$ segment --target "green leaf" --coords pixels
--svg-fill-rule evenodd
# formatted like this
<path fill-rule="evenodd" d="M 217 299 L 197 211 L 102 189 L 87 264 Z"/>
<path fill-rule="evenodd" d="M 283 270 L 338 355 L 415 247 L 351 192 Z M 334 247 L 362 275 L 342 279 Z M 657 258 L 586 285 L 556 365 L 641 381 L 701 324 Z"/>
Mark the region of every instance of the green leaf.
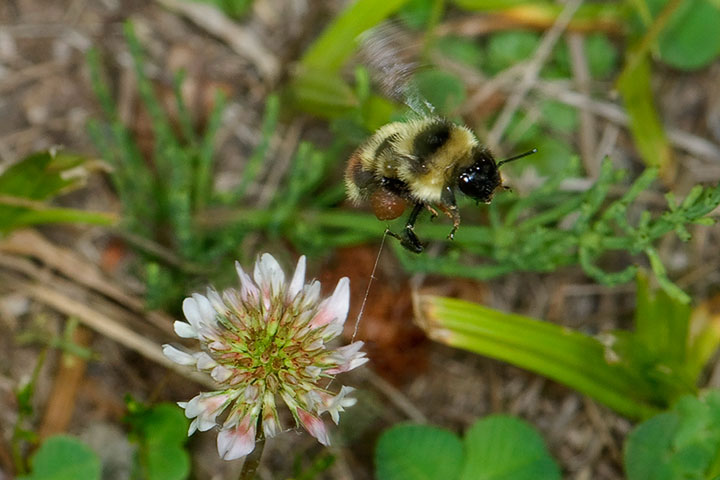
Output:
<path fill-rule="evenodd" d="M 350 57 L 357 47 L 356 39 L 363 32 L 378 24 L 402 7 L 409 0 L 359 0 L 349 5 L 323 32 L 302 57 L 300 64 L 303 70 L 324 72 L 326 74 L 337 74 L 346 61 Z"/>
<path fill-rule="evenodd" d="M 462 464 L 463 452 L 462 442 L 452 433 L 437 427 L 418 425 L 402 425 L 391 428 L 382 434 L 375 449 L 375 461 L 378 480 L 452 480 L 458 478 Z"/>
<path fill-rule="evenodd" d="M 83 180 L 76 175 L 70 175 L 70 170 L 80 167 L 85 160 L 83 157 L 61 153 L 41 152 L 30 155 L 0 174 L 0 232 L 6 233 L 12 230 L 26 226 L 44 223 L 80 222 L 103 225 L 110 225 L 115 221 L 114 216 L 98 212 L 87 212 L 80 210 L 49 207 L 42 202 L 47 199 L 79 185 Z"/>
<path fill-rule="evenodd" d="M 641 418 L 657 412 L 658 406 L 653 391 L 633 369 L 608 362 L 604 345 L 597 339 L 557 325 L 518 315 L 505 313 L 476 304 L 456 299 L 421 294 L 416 303 L 419 309 L 417 313 L 421 325 L 430 338 L 448 345 L 464 349 L 505 361 L 556 380 L 592 397 L 629 417 Z"/>
<path fill-rule="evenodd" d="M 539 43 L 539 35 L 533 32 L 521 31 L 507 31 L 492 35 L 488 43 L 487 63 L 486 68 L 490 74 L 494 74 L 499 72 L 531 57 Z"/>
<path fill-rule="evenodd" d="M 48 437 L 32 458 L 32 473 L 27 476 L 18 477 L 18 480 L 75 480 L 79 479 L 88 480 L 100 479 L 101 465 L 99 458 L 87 445 L 73 437 L 62 435 Z"/>
<path fill-rule="evenodd" d="M 126 420 L 131 424 L 134 436 L 138 439 L 140 447 L 140 467 L 148 480 L 178 480 L 188 478 L 190 470 L 190 460 L 189 455 L 183 446 L 187 439 L 188 421 L 181 410 L 175 405 L 167 403 L 162 403 L 149 408 L 131 401 L 129 405 L 130 414 Z"/>
<path fill-rule="evenodd" d="M 540 108 L 543 120 L 553 129 L 563 133 L 571 133 L 577 128 L 578 122 L 578 117 L 576 109 L 560 102 L 552 100 L 545 100 L 540 103 Z"/>
<path fill-rule="evenodd" d="M 549 454 L 541 436 L 527 423 L 514 417 L 503 415 L 496 415 L 477 421 L 466 434 L 464 439 L 466 458 L 461 480 L 552 480 L 561 478 L 559 467 Z"/>
<path fill-rule="evenodd" d="M 456 76 L 446 72 L 438 70 L 429 70 L 418 73 L 415 77 L 415 81 L 422 98 L 426 100 L 437 109 L 440 114 L 449 114 L 461 106 L 465 100 L 466 96 L 465 89 L 463 82 Z"/>
<path fill-rule="evenodd" d="M 685 70 L 693 70 L 705 67 L 714 61 L 720 53 L 720 5 L 710 0 L 684 0 L 669 19 L 667 23 L 657 38 L 657 43 L 661 60 L 674 67 Z M 667 4 L 667 0 L 649 0 L 648 4 L 652 13 L 657 14 Z"/>
<path fill-rule="evenodd" d="M 67 171 L 79 165 L 84 161 L 82 157 L 60 153 L 55 154 L 47 151 L 30 155 L 19 162 L 11 166 L 0 175 L 0 195 L 14 196 L 31 200 L 44 200 L 77 183 L 79 179 L 75 178 L 63 178 Z"/>
<path fill-rule="evenodd" d="M 433 47 L 441 54 L 472 67 L 476 68 L 480 68 L 485 56 L 483 50 L 476 41 L 463 37 L 450 35 L 439 38 L 434 42 Z"/>
<path fill-rule="evenodd" d="M 616 47 L 608 39 L 606 35 L 597 33 L 588 35 L 585 39 L 585 50 L 588 62 L 588 67 L 592 76 L 600 79 L 608 77 L 617 66 L 618 54 Z"/>
<path fill-rule="evenodd" d="M 686 396 L 681 398 L 669 412 L 658 415 L 637 426 L 629 435 L 625 447 L 624 462 L 628 480 L 712 479 L 716 477 L 720 452 L 720 392 L 712 389 L 700 397 Z"/>
<path fill-rule="evenodd" d="M 665 172 L 672 170 L 671 161 L 671 151 L 668 139 L 656 108 L 651 87 L 651 68 L 649 59 L 645 56 L 637 60 L 631 60 L 617 81 L 617 85 L 622 97 L 630 119 L 630 129 L 635 143 L 646 166 L 659 167 L 663 176 Z"/>

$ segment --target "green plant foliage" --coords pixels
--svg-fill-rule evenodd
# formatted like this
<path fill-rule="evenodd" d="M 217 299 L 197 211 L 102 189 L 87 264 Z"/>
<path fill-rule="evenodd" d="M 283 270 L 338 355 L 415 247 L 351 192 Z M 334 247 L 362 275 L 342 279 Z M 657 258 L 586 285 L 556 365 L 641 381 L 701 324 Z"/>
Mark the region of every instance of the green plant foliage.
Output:
<path fill-rule="evenodd" d="M 588 63 L 588 67 L 591 75 L 595 78 L 601 79 L 606 78 L 617 68 L 618 58 L 618 52 L 615 46 L 608 39 L 606 35 L 596 34 L 587 35 L 585 39 L 585 51 Z"/>
<path fill-rule="evenodd" d="M 645 277 L 638 278 L 638 305 L 635 316 L 636 331 L 616 331 L 595 337 L 535 319 L 501 312 L 465 301 L 428 295 L 421 295 L 417 300 L 419 321 L 431 338 L 446 344 L 509 362 L 561 382 L 630 417 L 645 418 L 669 406 L 682 395 L 695 393 L 702 369 L 717 349 L 720 339 L 716 334 L 706 342 L 696 340 L 714 331 L 716 326 L 693 319 L 688 306 L 662 290 L 651 296 Z"/>
<path fill-rule="evenodd" d="M 720 4 L 712 0 L 688 0 L 681 2 L 660 33 L 657 39 L 658 52 L 661 60 L 671 66 L 685 70 L 693 70 L 705 67 L 714 61 L 720 54 Z M 647 4 L 652 15 L 657 15 L 668 4 L 668 0 L 648 0 Z"/>
<path fill-rule="evenodd" d="M 359 0 L 349 5 L 339 16 L 337 16 L 322 34 L 305 53 L 300 62 L 301 69 L 308 71 L 318 71 L 327 74 L 336 74 L 355 50 L 357 45 L 357 37 L 362 33 L 378 24 L 400 9 L 409 0 Z"/>
<path fill-rule="evenodd" d="M 18 480 L 99 480 L 101 476 L 101 463 L 98 457 L 87 445 L 73 437 L 64 435 L 58 435 L 47 438 L 32 458 L 32 470 L 30 474 L 18 477 Z"/>
<path fill-rule="evenodd" d="M 628 480 L 716 479 L 720 473 L 720 391 L 712 390 L 698 397 L 688 396 L 681 397 L 671 410 L 656 416 L 637 426 L 629 435 L 625 445 L 624 462 Z"/>
<path fill-rule="evenodd" d="M 214 5 L 223 11 L 227 16 L 237 19 L 241 18 L 249 11 L 253 4 L 253 0 L 192 0 L 195 1 L 202 1 Z"/>
<path fill-rule="evenodd" d="M 212 187 L 213 138 L 219 126 L 224 102 L 220 95 L 216 96 L 214 109 L 202 134 L 195 131 L 193 121 L 180 95 L 182 74 L 175 76 L 175 99 L 178 115 L 177 126 L 166 114 L 150 80 L 145 76 L 142 50 L 130 24 L 126 24 L 125 32 L 137 77 L 140 96 L 151 121 L 154 143 L 148 159 L 139 149 L 128 126 L 124 125 L 118 115 L 106 81 L 102 78 L 99 57 L 96 51 L 90 51 L 89 60 L 93 87 L 103 109 L 104 119 L 91 121 L 89 125 L 90 135 L 104 159 L 113 166 L 112 180 L 123 206 L 123 220 L 120 226 L 129 234 L 142 240 L 134 243 L 143 254 L 148 285 L 146 296 L 151 308 L 177 308 L 182 291 L 190 286 L 195 275 L 212 273 L 216 263 L 229 257 L 241 257 L 234 252 L 242 235 L 235 224 L 209 235 L 196 225 L 195 218 L 214 205 L 241 200 L 248 182 L 242 182 L 235 195 L 220 200 Z M 252 180 L 267 151 L 267 138 L 273 131 L 279 106 L 271 98 L 263 130 L 263 138 L 257 152 L 248 163 L 244 174 Z M 161 256 L 159 249 L 170 254 Z M 148 242 L 157 248 L 147 248 Z"/>
<path fill-rule="evenodd" d="M 461 471 L 464 453 L 462 442 L 453 433 L 437 427 L 421 425 L 400 425 L 392 428 L 383 433 L 376 446 L 375 453 L 376 474 L 379 480 L 450 480 L 458 478 Z"/>
<path fill-rule="evenodd" d="M 450 35 L 438 38 L 434 43 L 433 47 L 437 50 L 438 53 L 473 68 L 480 69 L 485 57 L 484 51 L 476 41 L 463 37 Z"/>
<path fill-rule="evenodd" d="M 562 133 L 572 133 L 578 127 L 578 115 L 576 110 L 569 106 L 559 102 L 551 100 L 546 100 L 541 102 L 540 107 L 543 119 L 552 129 Z"/>
<path fill-rule="evenodd" d="M 524 421 L 505 415 L 493 415 L 477 421 L 467 432 L 462 441 L 449 431 L 437 427 L 424 425 L 401 425 L 393 427 L 384 432 L 376 445 L 375 454 L 376 473 L 379 480 L 523 480 L 552 480 L 560 478 L 559 468 L 548 452 L 543 440 L 533 428 Z"/>
<path fill-rule="evenodd" d="M 128 404 L 129 413 L 125 420 L 130 424 L 132 432 L 131 436 L 139 445 L 139 469 L 142 473 L 142 478 L 149 480 L 179 480 L 187 478 L 190 472 L 190 457 L 184 447 L 186 441 L 189 422 L 181 411 L 174 404 L 166 403 L 146 407 L 129 399 Z"/>
<path fill-rule="evenodd" d="M 720 185 L 712 188 L 694 187 L 681 204 L 677 204 L 672 196 L 668 197 L 668 209 L 657 216 L 646 211 L 636 219 L 629 211 L 638 195 L 650 186 L 657 175 L 657 169 L 647 169 L 618 199 L 606 201 L 611 186 L 619 184 L 624 174 L 614 169 L 609 161 L 604 161 L 598 181 L 585 192 L 562 192 L 557 189 L 568 172 L 558 172 L 542 186 L 521 199 L 513 199 L 506 195 L 498 195 L 489 207 L 489 226 L 478 226 L 466 221 L 458 231 L 453 242 L 456 249 L 441 257 L 411 254 L 396 246 L 396 252 L 406 269 L 415 272 L 428 272 L 479 279 L 488 279 L 513 271 L 552 271 L 566 265 L 579 264 L 587 274 L 603 284 L 614 285 L 628 282 L 634 278 L 638 267 L 631 265 L 619 271 L 607 272 L 594 263 L 602 256 L 614 250 L 646 255 L 654 273 L 663 288 L 675 298 L 688 303 L 689 297 L 671 283 L 654 247 L 655 241 L 673 230 L 684 239 L 690 238 L 685 226 L 694 223 L 708 224 L 713 221 L 706 217 L 720 202 Z M 418 235 L 441 240 L 447 233 L 447 226 L 434 224 L 417 226 Z M 483 264 L 472 259 L 473 255 L 492 260 Z"/>
<path fill-rule="evenodd" d="M 419 90 L 421 97 L 429 102 L 437 109 L 437 113 L 441 115 L 447 115 L 461 106 L 466 100 L 465 88 L 461 80 L 452 74 L 438 70 L 428 70 L 418 73 L 415 77 L 415 81 Z"/>
<path fill-rule="evenodd" d="M 617 86 L 623 98 L 625 107 L 630 118 L 630 130 L 636 145 L 643 160 L 646 165 L 667 170 L 671 170 L 671 148 L 659 115 L 657 111 L 651 87 L 651 67 L 649 58 L 641 53 L 632 54 L 623 71 L 617 81 Z M 639 55 L 635 61 L 635 55 Z"/>
<path fill-rule="evenodd" d="M 535 51 L 541 39 L 537 33 L 526 31 L 506 31 L 493 34 L 488 41 L 487 48 L 487 61 L 485 68 L 490 74 L 495 74 L 530 58 Z"/>
<path fill-rule="evenodd" d="M 73 209 L 51 207 L 44 203 L 50 198 L 78 187 L 82 184 L 84 178 L 70 175 L 71 171 L 80 172 L 85 161 L 83 157 L 64 153 L 48 152 L 40 152 L 31 155 L 11 166 L 0 175 L 0 233 L 8 233 L 14 229 L 42 223 L 77 222 L 105 225 L 112 225 L 114 218 L 110 215 Z"/>
<path fill-rule="evenodd" d="M 552 480 L 561 478 L 558 465 L 550 455 L 541 436 L 527 423 L 517 418 L 506 415 L 494 415 L 477 421 L 466 433 L 464 440 L 466 458 L 461 480 Z"/>

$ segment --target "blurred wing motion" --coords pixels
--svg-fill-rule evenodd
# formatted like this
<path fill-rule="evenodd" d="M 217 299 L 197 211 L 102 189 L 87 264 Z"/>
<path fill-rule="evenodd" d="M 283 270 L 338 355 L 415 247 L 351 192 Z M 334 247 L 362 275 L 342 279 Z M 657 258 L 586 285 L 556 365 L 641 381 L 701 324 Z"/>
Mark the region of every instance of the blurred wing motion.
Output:
<path fill-rule="evenodd" d="M 358 55 L 360 62 L 368 68 L 372 79 L 386 96 L 406 104 L 419 115 L 432 115 L 435 109 L 427 100 L 423 98 L 413 80 L 413 76 L 423 67 L 418 60 L 421 45 L 410 33 L 396 22 L 388 21 L 366 31 L 358 37 L 359 47 Z"/>

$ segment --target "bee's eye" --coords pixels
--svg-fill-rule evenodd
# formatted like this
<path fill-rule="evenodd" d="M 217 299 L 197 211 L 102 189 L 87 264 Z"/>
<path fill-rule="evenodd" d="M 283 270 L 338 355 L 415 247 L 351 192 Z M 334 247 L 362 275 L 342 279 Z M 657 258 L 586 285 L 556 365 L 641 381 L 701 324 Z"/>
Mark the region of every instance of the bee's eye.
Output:
<path fill-rule="evenodd" d="M 500 182 L 499 177 L 496 170 L 491 168 L 491 165 L 484 163 L 472 165 L 459 173 L 458 180 L 458 186 L 462 193 L 478 201 L 485 202 L 489 202 L 494 191 Z"/>

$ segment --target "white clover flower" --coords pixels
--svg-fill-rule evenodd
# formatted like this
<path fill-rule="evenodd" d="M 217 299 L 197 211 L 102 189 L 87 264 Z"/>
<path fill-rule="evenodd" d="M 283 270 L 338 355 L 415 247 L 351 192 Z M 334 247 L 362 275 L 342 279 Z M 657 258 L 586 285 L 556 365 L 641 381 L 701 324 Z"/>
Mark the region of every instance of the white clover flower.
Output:
<path fill-rule="evenodd" d="M 323 445 L 329 445 L 328 433 L 320 415 L 327 411 L 335 423 L 339 422 L 339 413 L 357 401 L 347 396 L 354 389 L 342 386 L 336 395 L 321 386 L 336 374 L 354 369 L 368 361 L 361 349 L 363 342 L 357 342 L 332 350 L 326 349 L 326 343 L 340 334 L 349 310 L 349 278 L 340 279 L 331 297 L 320 300 L 320 282 L 305 283 L 305 256 L 300 257 L 295 273 L 288 284 L 277 261 L 270 254 L 263 254 L 255 264 L 252 280 L 236 262 L 241 289 L 228 289 L 221 295 L 209 288 L 206 296 L 195 294 L 183 301 L 183 311 L 188 323 L 175 321 L 175 331 L 180 337 L 198 339 L 202 352 L 190 354 L 169 345 L 163 345 L 163 353 L 176 363 L 195 367 L 210 374 L 223 388 L 218 391 L 201 393 L 188 402 L 179 402 L 187 417 L 193 419 L 188 434 L 213 428 L 217 423 L 216 418 L 227 410 L 227 415 L 217 439 L 219 455 L 227 461 L 248 455 L 255 447 L 256 429 L 260 418 L 265 437 L 271 437 L 281 431 L 276 406 L 278 396 L 284 401 L 298 424 L 302 426 Z"/>

